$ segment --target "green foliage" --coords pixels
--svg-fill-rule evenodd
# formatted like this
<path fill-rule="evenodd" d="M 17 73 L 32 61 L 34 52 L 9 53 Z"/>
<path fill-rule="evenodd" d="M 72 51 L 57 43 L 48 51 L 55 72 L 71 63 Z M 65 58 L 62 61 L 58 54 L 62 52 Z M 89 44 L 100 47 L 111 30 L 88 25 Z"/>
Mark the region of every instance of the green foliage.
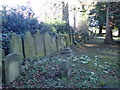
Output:
<path fill-rule="evenodd" d="M 106 20 L 106 2 L 99 2 L 95 5 L 95 9 L 91 10 L 92 11 L 88 14 L 91 15 L 92 15 L 91 18 L 95 18 L 93 19 L 98 21 L 98 26 L 105 26 Z M 95 16 L 93 16 L 93 15 L 94 15 Z M 90 21 L 90 23 L 91 23 L 91 22 Z"/>
<path fill-rule="evenodd" d="M 2 36 L 3 34 L 2 39 L 3 44 L 2 46 L 6 54 L 10 53 L 8 52 L 9 50 L 9 42 L 11 34 L 12 33 L 14 32 L 23 37 L 23 35 L 24 35 L 26 31 L 30 31 L 33 35 L 35 33 L 38 28 L 42 33 L 47 32 L 51 34 L 52 32 L 52 34 L 59 33 L 68 33 L 69 31 L 68 25 L 65 22 L 56 20 L 54 22 L 46 23 L 42 23 L 44 22 L 39 23 L 36 17 L 32 17 L 34 16 L 34 14 L 31 10 L 31 9 L 25 6 L 19 6 L 15 8 L 10 7 L 12 8 L 10 8 L 6 6 L 2 6 L 2 10 L 0 12 L 2 16 L 2 34 L 3 32 Z"/>
<path fill-rule="evenodd" d="M 39 26 L 39 22 L 38 24 L 37 18 L 33 18 L 32 15 L 32 13 L 31 12 L 27 10 L 27 7 L 23 6 L 20 7 L 19 5 L 17 8 L 12 8 L 8 9 L 8 7 L 4 6 L 3 5 L 3 10 L 1 11 L 2 13 L 2 19 L 3 17 L 2 24 L 2 31 L 3 33 L 14 32 L 19 34 L 24 33 L 25 33 L 25 31 L 29 30 L 33 33 L 35 29 L 37 29 Z M 29 14 L 31 13 L 31 17 Z"/>
<path fill-rule="evenodd" d="M 69 33 L 70 31 L 69 32 L 70 27 L 65 21 L 55 20 L 53 21 L 51 21 L 46 24 L 50 27 L 50 29 L 51 31 L 57 33 Z"/>

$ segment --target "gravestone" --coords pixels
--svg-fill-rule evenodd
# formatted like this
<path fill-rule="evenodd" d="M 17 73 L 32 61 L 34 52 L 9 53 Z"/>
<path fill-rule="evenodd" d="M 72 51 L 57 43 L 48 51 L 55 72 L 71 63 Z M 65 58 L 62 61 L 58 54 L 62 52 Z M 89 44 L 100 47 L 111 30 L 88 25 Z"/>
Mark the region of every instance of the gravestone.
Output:
<path fill-rule="evenodd" d="M 61 60 L 60 59 L 59 64 L 60 62 L 58 75 L 59 78 L 64 78 L 65 76 L 68 80 L 70 73 L 70 62 L 67 60 Z"/>
<path fill-rule="evenodd" d="M 67 46 L 70 46 L 71 45 L 70 40 L 69 34 L 67 34 L 65 35 L 66 41 Z"/>
<path fill-rule="evenodd" d="M 26 34 L 24 40 L 24 47 L 25 53 L 24 51 L 25 55 L 25 58 L 32 58 L 36 57 L 35 47 L 34 42 L 34 40 L 30 32 L 26 32 Z"/>
<path fill-rule="evenodd" d="M 58 51 L 62 48 L 61 35 L 57 35 L 57 45 Z"/>
<path fill-rule="evenodd" d="M 0 48 L 2 48 L 2 38 L 0 36 Z"/>
<path fill-rule="evenodd" d="M 21 58 L 23 58 L 23 52 L 22 45 L 22 41 L 20 37 L 19 37 L 14 33 L 13 32 L 12 37 L 10 43 L 10 53 L 18 53 L 16 54 L 20 55 Z"/>
<path fill-rule="evenodd" d="M 56 38 L 54 37 L 52 37 L 51 45 L 52 47 L 52 52 L 58 51 L 57 50 Z"/>
<path fill-rule="evenodd" d="M 9 54 L 3 59 L 4 63 L 5 68 L 4 66 L 5 74 L 5 83 L 8 84 L 17 78 L 21 71 L 20 62 L 20 56 L 19 55 L 15 53 L 10 53 L 12 54 Z"/>
<path fill-rule="evenodd" d="M 61 39 L 62 47 L 63 49 L 66 45 L 66 43 L 64 35 L 62 35 Z"/>
<path fill-rule="evenodd" d="M 45 52 L 46 56 L 51 54 L 52 52 L 51 41 L 51 37 L 47 32 L 44 37 L 45 47 Z"/>
<path fill-rule="evenodd" d="M 71 46 L 73 43 L 73 38 L 72 34 L 70 34 L 70 38 Z"/>
<path fill-rule="evenodd" d="M 1 61 L 3 57 L 4 59 L 5 55 L 5 54 L 2 48 L 0 48 L 0 59 Z"/>
<path fill-rule="evenodd" d="M 2 85 L 2 60 L 5 56 L 5 54 L 2 48 L 0 48 L 0 85 Z"/>
<path fill-rule="evenodd" d="M 44 37 L 42 33 L 41 35 L 38 29 L 37 32 L 34 36 L 35 38 L 34 37 L 35 44 L 35 48 L 37 56 L 45 56 L 45 52 L 44 47 L 45 49 L 44 44 Z"/>
<path fill-rule="evenodd" d="M 0 88 L 2 84 L 2 59 L 0 59 Z"/>
<path fill-rule="evenodd" d="M 59 53 L 63 55 L 61 56 L 68 57 L 72 56 L 73 52 L 73 50 L 72 49 L 68 47 L 64 47 L 64 49 Z"/>

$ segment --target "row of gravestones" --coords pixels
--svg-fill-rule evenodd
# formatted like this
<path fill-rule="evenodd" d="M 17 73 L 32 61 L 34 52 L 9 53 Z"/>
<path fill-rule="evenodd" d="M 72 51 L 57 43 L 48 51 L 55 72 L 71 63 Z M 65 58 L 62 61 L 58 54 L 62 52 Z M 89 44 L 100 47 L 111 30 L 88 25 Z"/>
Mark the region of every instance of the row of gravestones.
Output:
<path fill-rule="evenodd" d="M 10 44 L 11 42 L 10 46 L 11 44 L 10 48 L 10 52 L 12 53 L 15 52 L 13 53 L 17 53 L 22 57 L 20 58 L 24 58 L 23 55 L 23 46 L 24 48 L 24 52 L 25 58 L 32 58 L 36 57 L 47 56 L 56 51 L 57 51 L 66 46 L 68 46 L 72 43 L 71 42 L 69 35 L 65 34 L 67 35 L 59 35 L 52 37 L 47 33 L 44 35 L 45 34 L 40 34 L 40 33 L 38 30 L 37 33 L 32 36 L 30 32 L 27 32 L 24 39 L 24 44 L 22 44 L 22 41 L 20 37 L 19 37 L 15 34 L 12 35 L 12 38 Z"/>
<path fill-rule="evenodd" d="M 72 43 L 72 38 L 68 35 L 70 34 L 64 34 L 53 36 L 53 37 L 48 34 L 49 33 L 41 34 L 38 29 L 37 34 L 31 35 L 31 33 L 30 32 L 26 32 L 24 39 L 22 41 L 21 37 L 20 37 L 14 33 L 12 35 L 10 43 L 10 54 L 8 54 L 8 55 L 4 57 L 4 52 L 1 48 L 0 50 L 2 54 L 0 55 L 2 55 L 0 59 L 0 85 L 2 85 L 2 80 L 3 82 L 3 83 L 7 84 L 13 81 L 21 72 L 21 63 L 23 62 L 23 58 L 33 58 L 31 59 L 38 57 L 38 58 L 43 56 L 47 56 L 55 52 L 61 50 L 59 49 L 63 49 L 66 46 L 70 46 Z"/>

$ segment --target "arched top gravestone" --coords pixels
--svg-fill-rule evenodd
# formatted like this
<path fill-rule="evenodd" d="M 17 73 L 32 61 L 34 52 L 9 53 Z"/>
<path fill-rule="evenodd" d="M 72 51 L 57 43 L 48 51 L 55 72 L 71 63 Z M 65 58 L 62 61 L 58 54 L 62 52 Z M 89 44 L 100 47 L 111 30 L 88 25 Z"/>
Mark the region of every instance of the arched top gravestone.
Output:
<path fill-rule="evenodd" d="M 41 56 L 39 57 L 44 56 L 45 56 L 45 52 L 44 47 L 45 49 L 44 44 L 44 35 L 39 32 L 41 31 L 37 30 L 37 33 L 34 35 L 35 47 L 36 52 L 37 56 Z"/>
<path fill-rule="evenodd" d="M 25 53 L 24 51 L 25 55 L 25 58 L 32 58 L 36 57 L 35 47 L 34 42 L 34 40 L 30 32 L 28 32 L 30 31 L 26 32 L 24 40 L 24 47 Z"/>
<path fill-rule="evenodd" d="M 17 78 L 20 73 L 21 73 L 20 60 L 20 56 L 19 55 L 15 53 L 10 53 L 12 54 L 8 54 L 3 60 L 5 65 L 4 69 L 5 67 L 5 80 L 6 84 L 8 84 Z"/>
<path fill-rule="evenodd" d="M 15 53 L 19 54 L 21 58 L 23 58 L 23 54 L 22 43 L 21 36 L 20 38 L 17 34 L 13 33 L 12 36 L 10 43 L 10 53 Z"/>
<path fill-rule="evenodd" d="M 47 33 L 46 32 L 44 38 L 45 46 L 45 50 L 46 56 L 51 54 L 52 53 L 51 42 L 51 36 Z"/>
<path fill-rule="evenodd" d="M 71 45 L 70 38 L 69 34 L 65 34 L 66 42 L 67 46 L 70 46 Z"/>

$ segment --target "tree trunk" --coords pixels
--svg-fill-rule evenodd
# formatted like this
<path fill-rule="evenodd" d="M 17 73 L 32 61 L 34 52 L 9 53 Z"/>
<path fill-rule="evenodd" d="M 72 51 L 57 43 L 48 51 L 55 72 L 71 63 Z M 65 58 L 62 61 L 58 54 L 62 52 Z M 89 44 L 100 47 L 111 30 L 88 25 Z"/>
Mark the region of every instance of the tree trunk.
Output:
<path fill-rule="evenodd" d="M 97 36 L 102 36 L 102 25 L 100 25 L 99 32 Z"/>
<path fill-rule="evenodd" d="M 67 21 L 65 22 L 69 24 L 69 15 L 68 6 L 68 2 L 67 4 L 63 2 L 62 3 L 62 10 L 63 8 L 62 13 L 62 20 L 65 21 Z"/>
<path fill-rule="evenodd" d="M 69 30 L 70 29 L 69 24 L 69 16 L 68 3 L 62 2 L 62 20 L 66 22 L 66 28 Z"/>
<path fill-rule="evenodd" d="M 112 30 L 110 26 L 110 16 L 109 18 L 110 13 L 110 9 L 108 8 L 110 8 L 109 3 L 108 1 L 107 13 L 106 16 L 106 35 L 104 40 L 104 44 L 114 44 L 114 42 L 112 34 Z"/>

